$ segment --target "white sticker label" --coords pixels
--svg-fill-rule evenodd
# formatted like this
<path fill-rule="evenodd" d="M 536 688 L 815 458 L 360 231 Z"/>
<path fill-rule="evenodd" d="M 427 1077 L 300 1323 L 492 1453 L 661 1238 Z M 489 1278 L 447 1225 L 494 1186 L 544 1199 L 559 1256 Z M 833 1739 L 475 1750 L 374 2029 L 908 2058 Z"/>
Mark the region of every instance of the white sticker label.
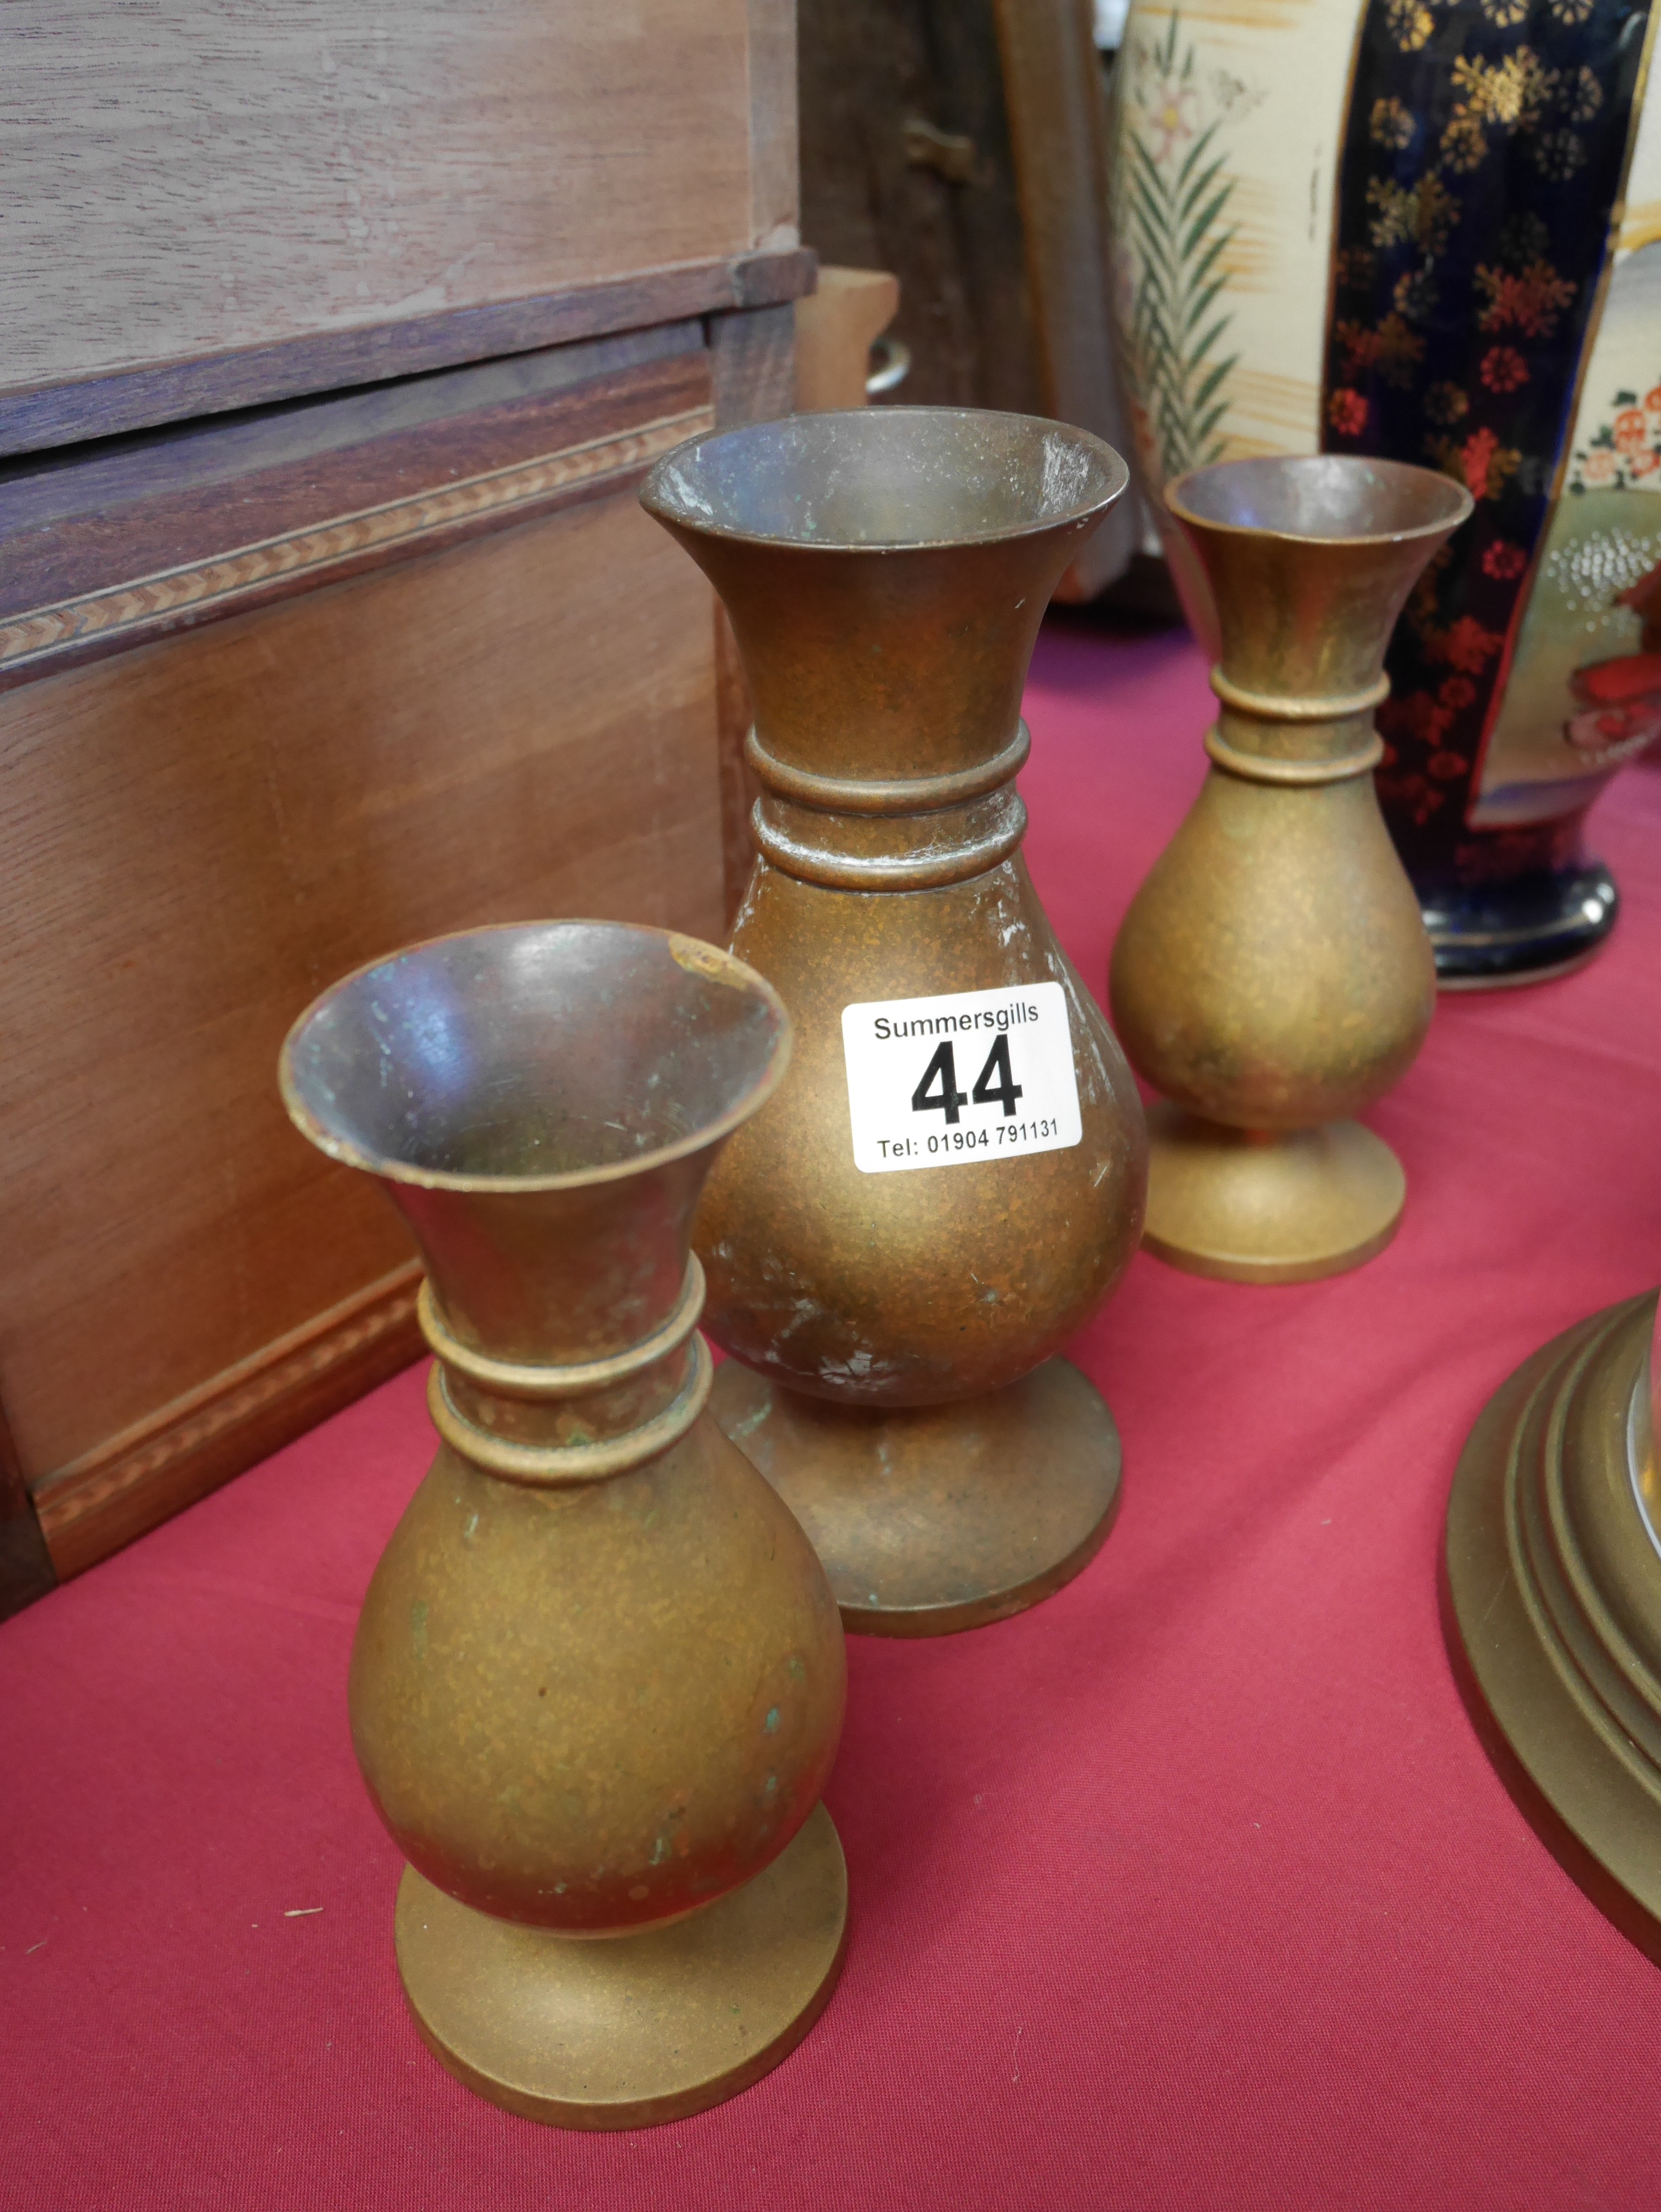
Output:
<path fill-rule="evenodd" d="M 855 1162 L 862 1171 L 874 1173 L 985 1162 L 1079 1145 L 1081 1127 L 1066 995 L 1060 983 L 1048 982 L 924 998 L 849 1005 L 843 1012 L 843 1026 Z"/>

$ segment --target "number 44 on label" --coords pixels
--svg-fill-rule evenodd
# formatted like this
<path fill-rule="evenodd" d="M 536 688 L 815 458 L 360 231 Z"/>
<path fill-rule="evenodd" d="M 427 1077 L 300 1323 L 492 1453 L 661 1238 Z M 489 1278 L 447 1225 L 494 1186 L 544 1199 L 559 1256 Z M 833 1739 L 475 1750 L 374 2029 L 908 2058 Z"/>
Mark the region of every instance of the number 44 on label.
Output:
<path fill-rule="evenodd" d="M 1060 983 L 1046 982 L 926 998 L 853 1004 L 843 1009 L 843 1027 L 855 1163 L 867 1174 L 979 1164 L 1076 1146 L 1081 1129 L 1066 994 Z"/>

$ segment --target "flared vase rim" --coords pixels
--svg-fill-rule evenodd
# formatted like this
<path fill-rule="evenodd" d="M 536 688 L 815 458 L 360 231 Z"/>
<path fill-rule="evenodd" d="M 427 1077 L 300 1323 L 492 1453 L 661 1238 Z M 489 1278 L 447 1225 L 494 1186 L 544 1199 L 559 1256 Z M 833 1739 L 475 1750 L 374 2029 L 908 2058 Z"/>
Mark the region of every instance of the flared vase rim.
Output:
<path fill-rule="evenodd" d="M 1327 549 L 1410 545 L 1427 538 L 1449 536 L 1471 516 L 1475 502 L 1469 489 L 1441 471 L 1385 456 L 1317 453 L 1299 455 L 1258 455 L 1202 464 L 1185 471 L 1165 484 L 1160 496 L 1175 520 L 1198 532 Z M 1335 464 L 1346 471 L 1383 471 L 1392 476 L 1425 478 L 1445 489 L 1452 504 L 1446 514 L 1396 528 L 1337 532 L 1303 531 L 1204 514 L 1183 502 L 1182 490 L 1201 478 L 1240 468 L 1271 466 L 1288 471 L 1314 465 L 1329 468 Z"/>
<path fill-rule="evenodd" d="M 338 977 L 311 1001 L 290 1026 L 278 1054 L 278 1084 L 284 1107 L 297 1130 L 328 1158 L 392 1182 L 463 1195 L 529 1194 L 578 1190 L 626 1181 L 684 1159 L 725 1139 L 769 1101 L 788 1068 L 794 1045 L 794 1025 L 781 995 L 768 980 L 735 956 L 681 932 L 600 917 L 561 916 L 536 921 L 484 925 L 417 940 L 364 963 Z M 423 1168 L 339 1133 L 319 1118 L 302 1095 L 294 1072 L 294 1052 L 303 1034 L 329 1005 L 362 979 L 406 957 L 466 940 L 526 934 L 557 928 L 599 929 L 616 935 L 661 939 L 687 971 L 719 981 L 721 971 L 771 1009 L 775 1018 L 771 1049 L 759 1076 L 727 1111 L 671 1144 L 593 1167 L 546 1174 L 485 1174 Z"/>
<path fill-rule="evenodd" d="M 656 459 L 642 481 L 638 495 L 641 505 L 660 522 L 721 543 L 753 545 L 783 553 L 880 556 L 1011 544 L 1069 527 L 1104 514 L 1129 489 L 1131 474 L 1125 458 L 1103 437 L 1063 420 L 1007 410 L 918 404 L 812 410 L 806 414 L 716 428 L 688 439 Z M 896 416 L 1019 423 L 1050 434 L 1061 433 L 1079 447 L 1092 450 L 1107 463 L 1108 488 L 1064 509 L 1021 523 L 935 535 L 859 540 L 798 537 L 748 529 L 688 514 L 663 497 L 659 488 L 673 466 L 696 451 L 721 441 L 755 441 L 786 422 L 845 421 L 864 424 Z"/>

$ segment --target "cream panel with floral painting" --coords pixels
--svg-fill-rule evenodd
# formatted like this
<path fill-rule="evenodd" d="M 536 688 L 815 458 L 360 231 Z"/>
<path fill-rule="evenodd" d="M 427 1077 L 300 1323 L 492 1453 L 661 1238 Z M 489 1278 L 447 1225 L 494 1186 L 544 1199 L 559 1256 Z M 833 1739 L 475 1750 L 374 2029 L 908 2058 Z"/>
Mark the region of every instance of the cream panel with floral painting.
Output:
<path fill-rule="evenodd" d="M 1145 477 L 1154 489 L 1188 468 L 1218 459 L 1313 452 L 1319 447 L 1322 380 L 1332 254 L 1335 176 L 1360 0 L 1189 0 L 1175 8 L 1137 1 L 1115 75 L 1113 140 L 1115 295 L 1134 437 Z"/>

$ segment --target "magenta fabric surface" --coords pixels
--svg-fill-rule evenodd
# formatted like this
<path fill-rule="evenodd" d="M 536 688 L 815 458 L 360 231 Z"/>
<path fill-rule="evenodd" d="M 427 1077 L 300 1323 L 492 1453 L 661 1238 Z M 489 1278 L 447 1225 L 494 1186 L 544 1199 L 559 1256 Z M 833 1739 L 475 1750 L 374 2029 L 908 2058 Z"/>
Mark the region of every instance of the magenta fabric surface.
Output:
<path fill-rule="evenodd" d="M 1627 900 L 1611 947 L 1581 975 L 1521 992 L 1444 1000 L 1421 1060 L 1373 1118 L 1407 1164 L 1409 1206 L 1397 1241 L 1365 1270 L 1326 1285 L 1267 1290 L 1189 1279 L 1145 1256 L 1074 1350 L 1118 1415 L 1127 1455 L 1123 1511 L 1099 1559 L 1056 1599 L 1013 1622 L 929 1644 L 851 1638 L 849 1725 L 829 1797 L 850 1865 L 852 1936 L 841 1989 L 806 2044 L 762 2084 L 705 2117 L 624 2136 L 572 2136 L 501 2113 L 453 2082 L 421 2047 L 403 2008 L 391 1948 L 397 1856 L 362 1793 L 347 1739 L 344 1680 L 356 1611 L 373 1564 L 431 1451 L 415 1370 L 0 1630 L 0 2203 L 34 2208 L 593 2208 L 593 2212 L 964 2207 L 1256 2212 L 1653 2212 L 1661 2201 L 1661 1975 L 1602 1919 L 1534 1837 L 1484 1759 L 1457 1694 L 1439 1629 L 1435 1564 L 1458 1448 L 1494 1386 L 1559 1328 L 1660 1278 L 1661 770 L 1627 771 L 1593 822 Z M 1070 630 L 1045 635 L 1030 690 L 1029 859 L 1062 939 L 1098 991 L 1119 914 L 1200 782 L 1207 686 L 1186 639 L 1108 641 Z"/>

